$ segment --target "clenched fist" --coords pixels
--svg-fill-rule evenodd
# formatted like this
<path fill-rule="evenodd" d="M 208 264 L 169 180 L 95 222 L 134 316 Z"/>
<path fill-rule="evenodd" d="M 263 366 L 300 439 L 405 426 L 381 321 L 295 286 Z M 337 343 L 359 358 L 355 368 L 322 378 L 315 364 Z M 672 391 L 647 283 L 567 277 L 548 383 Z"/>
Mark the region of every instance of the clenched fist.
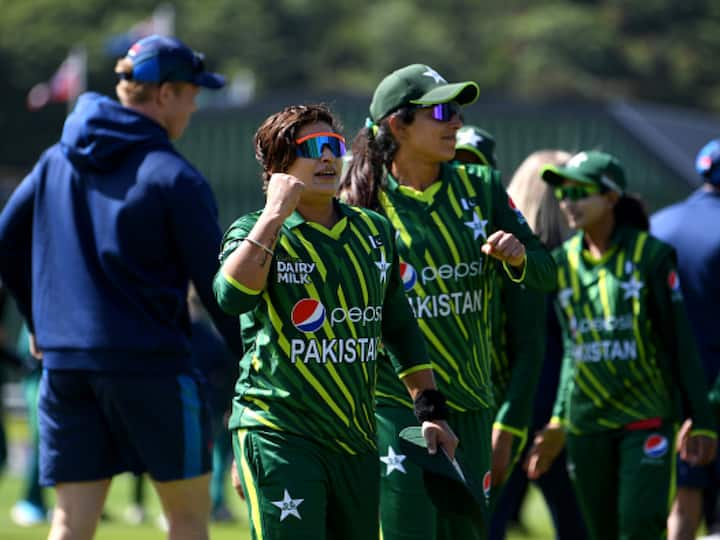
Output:
<path fill-rule="evenodd" d="M 273 173 L 268 183 L 266 197 L 265 212 L 269 212 L 270 214 L 283 220 L 291 215 L 297 206 L 301 194 L 305 187 L 304 183 L 296 177 L 285 173 Z"/>

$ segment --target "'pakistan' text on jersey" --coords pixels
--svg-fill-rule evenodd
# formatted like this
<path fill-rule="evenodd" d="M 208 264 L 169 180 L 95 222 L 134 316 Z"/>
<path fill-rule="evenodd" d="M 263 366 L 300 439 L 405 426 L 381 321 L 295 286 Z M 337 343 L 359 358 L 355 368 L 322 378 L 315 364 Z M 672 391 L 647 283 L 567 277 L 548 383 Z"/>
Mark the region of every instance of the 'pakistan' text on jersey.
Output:
<path fill-rule="evenodd" d="M 599 260 L 595 260 L 583 248 L 583 233 L 577 234 L 552 253 L 558 265 L 558 292 L 556 305 L 563 332 L 564 356 L 560 386 L 553 417 L 566 423 L 574 433 L 588 433 L 620 428 L 637 421 L 658 417 L 669 421 L 692 416 L 695 429 L 713 431 L 714 423 L 711 417 L 697 351 L 689 330 L 676 271 L 674 252 L 670 246 L 639 230 L 620 227 L 613 235 L 611 249 Z"/>
<path fill-rule="evenodd" d="M 342 219 L 330 230 L 316 223 L 307 222 L 296 211 L 285 221 L 280 233 L 265 289 L 259 292 L 230 289 L 242 305 L 231 306 L 232 300 L 217 291 L 228 290 L 221 271 L 216 278 L 216 294 L 222 307 L 240 315 L 244 349 L 229 428 L 268 428 L 303 435 L 325 444 L 333 450 L 354 453 L 371 451 L 376 448 L 375 436 L 374 397 L 380 340 L 395 351 L 398 365 L 388 368 L 397 377 L 408 369 L 430 368 L 426 349 L 406 301 L 399 275 L 399 265 L 391 228 L 384 218 L 375 213 L 335 202 Z M 221 257 L 223 261 L 249 233 L 261 213 L 257 212 L 238 219 L 225 234 Z"/>
<path fill-rule="evenodd" d="M 493 406 L 492 387 L 490 380 L 489 291 L 499 264 L 482 253 L 481 247 L 489 235 L 498 230 L 513 233 L 526 247 L 527 257 L 524 276 L 510 276 L 518 281 L 523 280 L 531 286 L 548 289 L 555 285 L 554 265 L 551 257 L 530 230 L 521 214 L 515 210 L 499 179 L 499 173 L 487 167 L 447 163 L 442 165 L 440 179 L 421 193 L 399 185 L 394 178 L 388 176 L 386 188 L 379 195 L 381 208 L 396 230 L 396 239 L 401 260 L 401 275 L 410 305 L 428 345 L 438 387 L 446 396 L 450 407 L 458 411 L 477 410 Z M 386 405 L 410 404 L 405 392 L 389 369 L 381 364 L 378 385 L 378 403 Z"/>

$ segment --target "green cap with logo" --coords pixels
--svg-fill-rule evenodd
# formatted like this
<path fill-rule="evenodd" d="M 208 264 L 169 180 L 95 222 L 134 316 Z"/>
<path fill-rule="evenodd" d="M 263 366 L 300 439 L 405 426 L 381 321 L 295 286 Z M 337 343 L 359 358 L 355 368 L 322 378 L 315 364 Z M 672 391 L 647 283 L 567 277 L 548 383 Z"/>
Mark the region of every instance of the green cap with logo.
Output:
<path fill-rule="evenodd" d="M 563 166 L 547 165 L 541 168 L 541 175 L 544 181 L 554 186 L 558 186 L 569 180 L 598 186 L 607 191 L 615 191 L 622 194 L 626 186 L 626 180 L 623 168 L 619 160 L 610 154 L 597 151 L 584 151 L 575 155 Z"/>
<path fill-rule="evenodd" d="M 422 468 L 424 484 L 429 497 L 435 506 L 444 511 L 471 516 L 471 518 L 482 521 L 487 511 L 487 501 L 486 490 L 489 497 L 490 482 L 489 472 L 483 480 L 488 483 L 486 487 L 478 483 L 471 475 L 461 451 L 457 448 L 452 461 L 440 447 L 435 454 L 428 454 L 427 444 L 422 434 L 421 426 L 411 426 L 399 431 L 399 443 L 400 451 L 411 461 Z"/>
<path fill-rule="evenodd" d="M 378 122 L 391 113 L 404 106 L 410 105 L 429 106 L 455 101 L 460 105 L 467 105 L 476 101 L 479 95 L 479 87 L 475 82 L 469 81 L 454 83 L 450 83 L 436 71 L 432 68 L 423 64 L 412 64 L 399 69 L 386 76 L 379 84 L 374 93 L 370 107 L 370 119 L 374 122 Z"/>
<path fill-rule="evenodd" d="M 465 150 L 478 158 L 482 164 L 489 165 L 496 168 L 497 162 L 494 152 L 495 146 L 495 139 L 490 133 L 478 127 L 470 125 L 465 125 L 456 132 L 456 151 Z"/>

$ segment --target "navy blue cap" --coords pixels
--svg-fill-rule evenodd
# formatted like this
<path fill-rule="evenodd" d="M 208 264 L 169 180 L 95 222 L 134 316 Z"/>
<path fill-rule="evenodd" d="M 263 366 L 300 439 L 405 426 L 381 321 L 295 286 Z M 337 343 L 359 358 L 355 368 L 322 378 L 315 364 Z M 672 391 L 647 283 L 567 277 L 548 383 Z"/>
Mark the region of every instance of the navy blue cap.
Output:
<path fill-rule="evenodd" d="M 215 89 L 223 87 L 226 79 L 220 74 L 205 71 L 203 55 L 192 50 L 179 40 L 175 38 L 156 35 L 152 35 L 141 39 L 131 46 L 127 53 L 127 57 L 133 61 L 133 71 L 131 75 L 119 76 L 131 80 L 158 83 L 170 81 L 187 82 L 208 88 Z"/>
<path fill-rule="evenodd" d="M 714 139 L 709 142 L 701 149 L 696 158 L 695 164 L 696 170 L 707 182 L 720 186 L 720 139 Z"/>

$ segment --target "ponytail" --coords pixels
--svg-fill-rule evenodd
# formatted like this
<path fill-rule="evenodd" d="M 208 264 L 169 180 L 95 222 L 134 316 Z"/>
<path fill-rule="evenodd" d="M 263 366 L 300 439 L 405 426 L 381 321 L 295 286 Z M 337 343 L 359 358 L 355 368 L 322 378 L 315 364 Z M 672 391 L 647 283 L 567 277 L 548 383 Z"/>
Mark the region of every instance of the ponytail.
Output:
<path fill-rule="evenodd" d="M 338 194 L 341 199 L 350 204 L 375 209 L 379 207 L 378 192 L 384 187 L 386 174 L 391 165 L 399 146 L 392 134 L 387 117 L 377 124 L 371 121 L 357 133 L 352 145 L 350 162 L 338 186 Z M 395 112 L 404 124 L 411 124 L 414 118 L 414 109 L 405 107 Z"/>
<path fill-rule="evenodd" d="M 616 226 L 624 226 L 639 229 L 647 232 L 650 228 L 649 217 L 644 203 L 637 195 L 623 194 L 614 206 L 614 215 Z"/>

